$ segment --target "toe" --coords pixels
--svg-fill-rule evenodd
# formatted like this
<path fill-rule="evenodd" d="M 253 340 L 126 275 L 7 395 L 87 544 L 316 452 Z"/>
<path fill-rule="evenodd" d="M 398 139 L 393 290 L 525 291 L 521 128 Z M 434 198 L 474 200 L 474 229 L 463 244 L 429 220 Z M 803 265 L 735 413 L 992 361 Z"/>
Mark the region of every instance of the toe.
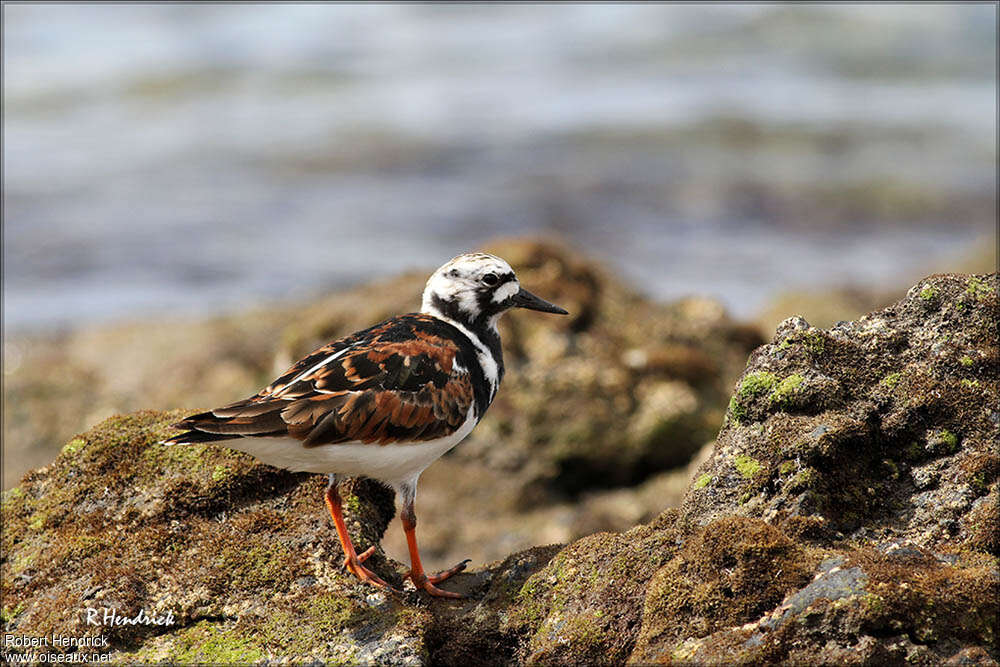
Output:
<path fill-rule="evenodd" d="M 346 568 L 359 579 L 380 588 L 396 593 L 399 593 L 376 574 L 362 565 L 360 557 L 357 561 L 348 560 L 345 564 Z"/>
<path fill-rule="evenodd" d="M 471 559 L 466 559 L 449 569 L 428 577 L 428 581 L 432 584 L 439 583 L 460 572 L 464 571 Z"/>
<path fill-rule="evenodd" d="M 433 585 L 429 578 L 421 586 L 427 593 L 435 597 L 439 597 L 453 599 L 463 599 L 467 597 L 462 594 L 441 589 Z"/>

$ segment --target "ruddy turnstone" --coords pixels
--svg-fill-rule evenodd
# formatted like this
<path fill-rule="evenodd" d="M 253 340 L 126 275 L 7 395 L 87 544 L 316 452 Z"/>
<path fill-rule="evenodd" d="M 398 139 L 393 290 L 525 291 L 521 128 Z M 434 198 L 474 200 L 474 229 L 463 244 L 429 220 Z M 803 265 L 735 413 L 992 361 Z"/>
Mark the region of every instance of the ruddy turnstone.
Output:
<path fill-rule="evenodd" d="M 167 440 L 166 444 L 216 443 L 246 452 L 267 464 L 295 471 L 329 474 L 325 498 L 345 555 L 345 567 L 360 579 L 388 589 L 388 584 L 361 564 L 374 552 L 374 546 L 360 554 L 356 553 L 344 523 L 341 498 L 337 489 L 338 475 L 371 477 L 393 487 L 402 500 L 401 518 L 412 564 L 407 577 L 433 596 L 463 597 L 434 585 L 463 570 L 467 561 L 431 577 L 423 571 L 415 536 L 414 494 L 420 473 L 469 434 L 484 415 L 495 396 L 505 371 L 497 322 L 506 310 L 516 307 L 561 314 L 568 312 L 521 288 L 508 262 L 487 253 L 460 254 L 433 273 L 424 287 L 421 312 L 396 317 L 326 345 L 303 358 L 255 396 L 187 418 L 174 426 L 187 431 Z"/>

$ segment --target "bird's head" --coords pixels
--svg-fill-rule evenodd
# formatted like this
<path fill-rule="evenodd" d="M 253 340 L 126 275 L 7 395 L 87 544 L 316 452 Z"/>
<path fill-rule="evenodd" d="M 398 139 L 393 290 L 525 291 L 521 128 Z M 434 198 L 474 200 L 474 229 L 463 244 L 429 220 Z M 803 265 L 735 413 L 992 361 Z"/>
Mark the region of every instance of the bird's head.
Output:
<path fill-rule="evenodd" d="M 509 264 L 501 258 L 486 253 L 471 253 L 457 256 L 434 272 L 427 282 L 423 295 L 422 311 L 440 317 L 466 325 L 494 328 L 500 316 L 509 309 L 517 307 L 558 314 L 567 314 L 566 310 L 546 301 L 522 288 Z"/>

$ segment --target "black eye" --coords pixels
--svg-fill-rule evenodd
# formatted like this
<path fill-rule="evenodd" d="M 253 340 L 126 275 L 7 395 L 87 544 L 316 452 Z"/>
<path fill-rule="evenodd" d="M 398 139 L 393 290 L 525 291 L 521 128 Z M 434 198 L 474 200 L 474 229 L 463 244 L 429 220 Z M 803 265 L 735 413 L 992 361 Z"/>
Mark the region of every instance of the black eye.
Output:
<path fill-rule="evenodd" d="M 481 279 L 483 283 L 489 286 L 494 286 L 500 281 L 497 275 L 493 273 L 488 273 L 483 275 Z"/>

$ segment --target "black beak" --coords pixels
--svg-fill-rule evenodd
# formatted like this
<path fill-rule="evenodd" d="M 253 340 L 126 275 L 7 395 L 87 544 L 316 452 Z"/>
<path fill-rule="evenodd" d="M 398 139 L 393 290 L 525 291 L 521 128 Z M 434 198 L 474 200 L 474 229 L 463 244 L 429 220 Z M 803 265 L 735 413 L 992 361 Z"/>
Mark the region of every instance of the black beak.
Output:
<path fill-rule="evenodd" d="M 538 311 L 565 315 L 569 312 L 562 308 L 544 300 L 521 287 L 519 292 L 511 298 L 512 307 L 519 307 Z"/>

